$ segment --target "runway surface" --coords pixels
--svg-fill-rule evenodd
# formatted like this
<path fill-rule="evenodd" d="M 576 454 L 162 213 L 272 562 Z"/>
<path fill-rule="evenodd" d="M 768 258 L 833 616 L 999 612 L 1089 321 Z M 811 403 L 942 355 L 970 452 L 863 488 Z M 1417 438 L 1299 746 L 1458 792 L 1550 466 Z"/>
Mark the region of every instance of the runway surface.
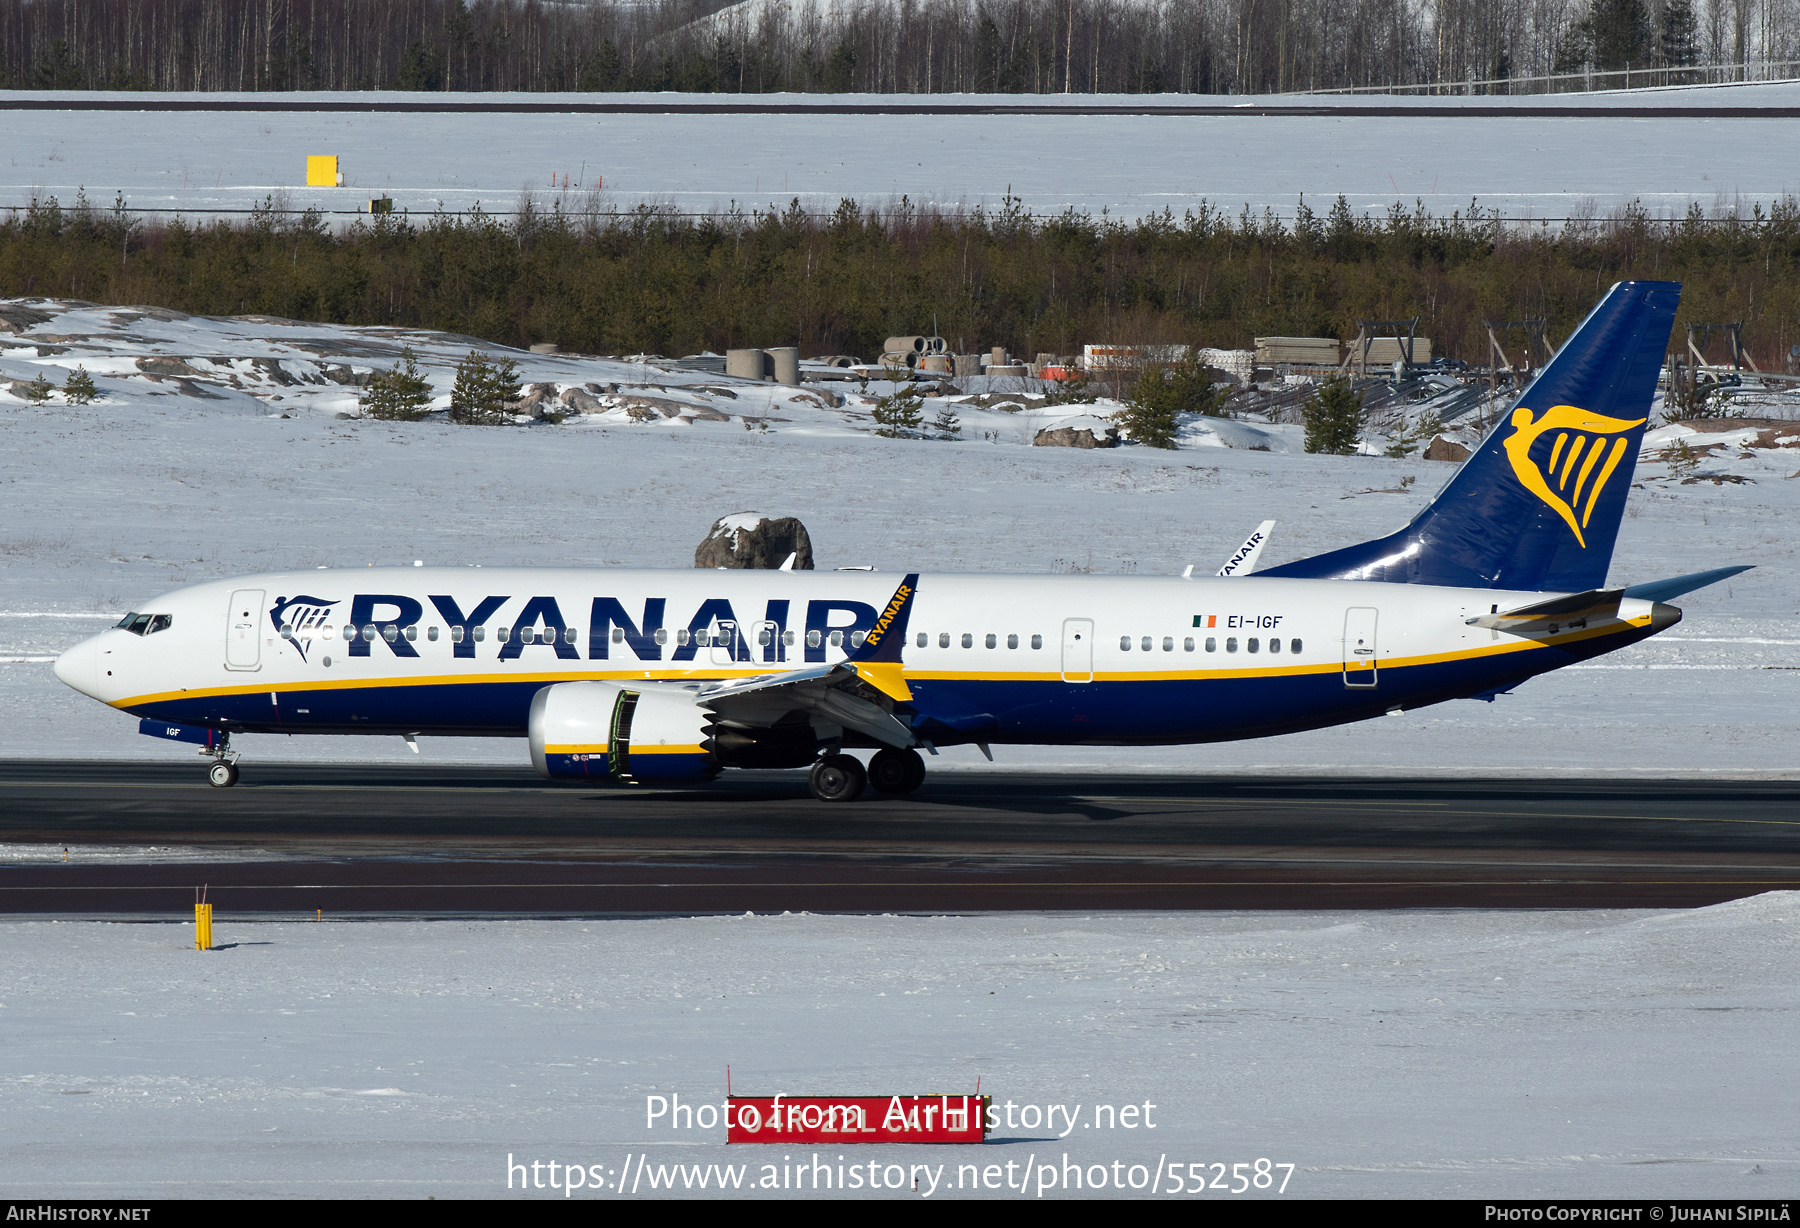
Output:
<path fill-rule="evenodd" d="M 525 768 L 245 764 L 242 784 L 226 791 L 203 785 L 198 763 L 110 764 L 0 761 L 0 912 L 171 915 L 187 912 L 201 883 L 220 912 L 341 916 L 392 913 L 664 914 L 753 910 L 882 911 L 1464 907 L 1691 907 L 1800 885 L 1800 783 L 1781 781 L 1172 777 L 991 772 L 937 773 L 917 795 L 827 806 L 810 799 L 801 773 L 737 773 L 691 790 L 547 786 Z"/>

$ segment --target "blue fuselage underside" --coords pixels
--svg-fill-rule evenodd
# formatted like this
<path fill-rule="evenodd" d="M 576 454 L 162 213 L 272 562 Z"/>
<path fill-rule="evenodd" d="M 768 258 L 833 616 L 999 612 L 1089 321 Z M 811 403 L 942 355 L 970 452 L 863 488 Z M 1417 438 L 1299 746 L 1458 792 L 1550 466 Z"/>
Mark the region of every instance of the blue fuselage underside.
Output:
<path fill-rule="evenodd" d="M 1647 627 L 1557 646 L 1403 666 L 1382 666 L 1376 687 L 1348 687 L 1339 671 L 1263 676 L 1095 681 L 1091 683 L 977 678 L 909 680 L 915 701 L 896 710 L 928 741 L 942 745 L 970 742 L 1085 745 L 1187 744 L 1267 736 L 1361 720 L 1391 711 L 1504 690 L 1531 677 L 1623 647 L 1651 635 Z M 483 681 L 476 683 L 396 684 L 339 689 L 285 690 L 276 705 L 263 693 L 167 699 L 127 709 L 159 721 L 260 733 L 415 733 L 439 736 L 526 736 L 530 703 L 545 681 Z"/>

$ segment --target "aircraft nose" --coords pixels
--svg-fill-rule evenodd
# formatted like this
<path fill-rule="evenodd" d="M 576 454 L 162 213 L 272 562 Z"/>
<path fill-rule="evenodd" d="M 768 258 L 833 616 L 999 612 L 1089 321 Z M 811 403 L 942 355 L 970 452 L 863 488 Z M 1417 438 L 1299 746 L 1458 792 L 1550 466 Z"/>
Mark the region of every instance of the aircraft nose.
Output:
<path fill-rule="evenodd" d="M 67 685 L 85 695 L 96 697 L 99 650 L 96 637 L 92 637 L 71 647 L 58 656 L 53 667 L 55 675 Z"/>

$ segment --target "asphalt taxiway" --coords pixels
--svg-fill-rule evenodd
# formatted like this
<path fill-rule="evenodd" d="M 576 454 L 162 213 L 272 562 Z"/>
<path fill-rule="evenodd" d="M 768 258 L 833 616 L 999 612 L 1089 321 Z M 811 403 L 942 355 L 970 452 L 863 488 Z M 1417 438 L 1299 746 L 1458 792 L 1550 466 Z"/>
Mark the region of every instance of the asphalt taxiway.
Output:
<path fill-rule="evenodd" d="M 809 798 L 802 773 L 732 773 L 710 785 L 682 790 L 548 786 L 525 768 L 247 764 L 237 788 L 207 788 L 195 763 L 90 763 L 0 760 L 0 912 L 171 915 L 189 910 L 200 884 L 220 912 L 317 915 L 654 914 L 742 911 L 948 911 L 1070 909 L 1497 907 L 1691 907 L 1800 885 L 1800 781 L 1320 777 L 937 772 L 916 795 L 826 805 Z"/>

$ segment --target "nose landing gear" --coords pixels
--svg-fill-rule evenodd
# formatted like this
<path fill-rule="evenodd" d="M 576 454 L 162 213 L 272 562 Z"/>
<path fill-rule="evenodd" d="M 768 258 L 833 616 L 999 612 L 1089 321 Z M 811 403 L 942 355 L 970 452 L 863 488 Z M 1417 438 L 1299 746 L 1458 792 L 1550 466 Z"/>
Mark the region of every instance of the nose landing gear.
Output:
<path fill-rule="evenodd" d="M 235 785 L 240 777 L 237 762 L 238 755 L 229 748 L 229 732 L 220 732 L 216 743 L 205 748 L 199 753 L 212 760 L 206 770 L 207 781 L 213 788 L 227 788 Z"/>

